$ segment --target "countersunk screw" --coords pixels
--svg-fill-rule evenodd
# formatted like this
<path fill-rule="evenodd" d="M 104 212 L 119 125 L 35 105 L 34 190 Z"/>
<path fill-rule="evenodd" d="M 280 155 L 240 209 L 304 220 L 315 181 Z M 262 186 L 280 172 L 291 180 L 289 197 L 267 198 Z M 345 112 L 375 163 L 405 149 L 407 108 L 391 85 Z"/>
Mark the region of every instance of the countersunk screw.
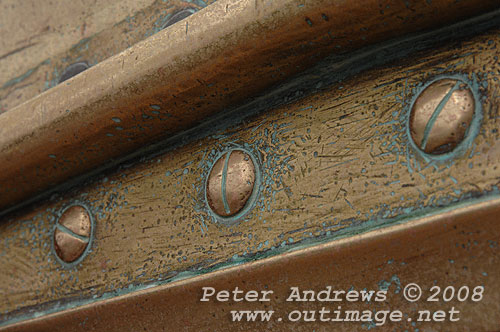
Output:
<path fill-rule="evenodd" d="M 66 209 L 62 214 L 57 222 L 54 234 L 54 248 L 57 255 L 61 260 L 67 263 L 73 262 L 81 257 L 88 245 L 91 233 L 91 229 L 92 225 L 89 213 L 83 206 L 75 205 Z"/>
<path fill-rule="evenodd" d="M 164 29 L 188 17 L 193 14 L 198 10 L 196 9 L 191 7 L 187 7 L 175 13 L 162 25 L 161 29 Z"/>
<path fill-rule="evenodd" d="M 411 111 L 409 124 L 411 136 L 413 140 L 419 149 L 429 154 L 437 155 L 446 153 L 451 151 L 464 140 L 474 115 L 475 107 L 475 102 L 473 94 L 468 84 L 460 80 L 454 79 L 441 79 L 429 85 L 429 86 L 422 91 L 415 101 Z"/>
<path fill-rule="evenodd" d="M 232 150 L 221 156 L 215 163 L 208 178 L 207 185 L 207 197 L 208 203 L 213 212 L 220 216 L 225 217 L 233 216 L 244 208 L 254 189 L 256 176 L 255 171 L 255 166 L 250 156 L 242 150 Z"/>
<path fill-rule="evenodd" d="M 78 62 L 70 65 L 65 69 L 60 78 L 58 82 L 58 84 L 63 82 L 69 79 L 86 70 L 90 67 L 89 66 L 86 62 Z"/>

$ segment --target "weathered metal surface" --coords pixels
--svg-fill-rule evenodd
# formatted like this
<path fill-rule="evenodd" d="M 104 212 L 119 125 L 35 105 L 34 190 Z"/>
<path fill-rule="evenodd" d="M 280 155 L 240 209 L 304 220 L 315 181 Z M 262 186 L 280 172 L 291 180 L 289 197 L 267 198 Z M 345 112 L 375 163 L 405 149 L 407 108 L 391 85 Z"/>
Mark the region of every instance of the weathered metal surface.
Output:
<path fill-rule="evenodd" d="M 115 298 L 0 328 L 3 332 L 42 331 L 207 331 L 361 331 L 374 329 L 384 331 L 500 331 L 500 260 L 498 240 L 500 236 L 500 200 L 496 199 L 432 216 L 428 216 L 402 224 L 318 246 L 265 259 Z M 368 310 L 374 314 L 386 310 L 402 312 L 401 321 L 391 323 L 387 314 L 385 324 L 382 315 L 365 322 L 321 322 L 319 314 L 321 309 L 330 311 L 322 317 L 330 319 L 337 317 L 334 311 L 340 309 L 343 319 L 347 310 Z M 232 321 L 232 310 L 273 310 L 273 314 L 269 322 Z M 346 300 L 345 294 L 337 297 L 333 291 L 364 291 L 387 291 L 386 301 Z M 329 292 L 328 298 L 340 301 L 286 301 L 292 293 L 292 286 L 302 291 Z M 239 290 L 237 302 L 232 295 L 225 301 L 217 301 L 214 295 L 200 302 L 204 294 L 203 287 L 213 287 L 216 292 Z M 411 283 L 418 283 L 422 290 L 421 299 L 413 303 L 405 299 L 404 288 Z M 427 310 L 432 314 L 441 310 L 447 313 L 443 321 L 419 321 L 419 310 Z M 457 289 L 468 287 L 467 301 L 460 301 L 456 293 L 450 300 L 449 293 L 444 291 L 449 285 Z M 249 291 L 257 291 L 259 301 L 242 300 Z M 307 312 L 308 322 L 290 320 L 297 317 L 296 311 Z M 471 300 L 472 293 L 477 286 L 484 288 L 480 299 Z M 441 287 L 435 302 L 427 300 L 437 291 L 430 288 Z M 458 321 L 450 322 L 451 310 Z M 271 292 L 263 298 L 262 291 Z M 316 315 L 309 314 L 314 310 Z"/>
<path fill-rule="evenodd" d="M 168 151 L 109 172 L 78 188 L 9 217 L 4 217 L 0 225 L 0 310 L 4 324 L 31 317 L 33 312 L 48 313 L 110 298 L 175 280 L 209 272 L 216 268 L 270 256 L 302 246 L 354 235 L 399 222 L 432 211 L 498 195 L 500 151 L 498 113 L 499 98 L 497 48 L 500 38 L 497 29 L 473 38 L 419 53 L 395 63 L 364 72 L 299 100 L 244 119 L 233 116 L 207 134 L 192 135 L 192 142 L 171 147 Z M 422 153 L 410 139 L 409 116 L 413 101 L 428 84 L 438 78 L 460 79 L 470 85 L 478 108 L 465 141 L 449 154 L 438 156 Z M 214 217 L 205 199 L 206 180 L 212 166 L 223 151 L 239 146 L 258 157 L 261 167 L 258 195 L 251 210 L 238 222 L 227 226 Z M 85 202 L 95 217 L 95 231 L 92 249 L 81 263 L 69 268 L 59 263 L 50 249 L 52 230 L 59 211 L 74 200 Z M 429 259 L 420 261 L 423 273 L 445 267 L 441 262 L 461 256 L 467 266 L 495 261 L 496 245 L 492 245 L 492 255 L 480 263 L 456 248 L 454 239 L 449 251 L 435 251 L 443 241 L 436 241 Z M 479 219 L 470 221 L 471 228 L 485 237 L 476 239 L 473 235 L 463 234 L 465 241 L 480 241 L 483 250 L 487 240 L 496 241 L 487 221 Z M 479 267 L 491 276 L 498 274 L 498 264 L 492 264 L 488 270 L 482 264 L 455 277 L 480 277 Z M 360 275 L 361 266 L 354 265 L 341 270 L 350 275 Z M 360 253 L 350 252 L 357 262 L 367 262 Z M 376 261 L 385 254 L 379 252 L 367 261 Z M 494 283 L 499 278 L 485 277 L 484 282 Z M 334 69 L 324 68 L 329 79 Z M 413 251 L 404 259 L 415 260 Z"/>
<path fill-rule="evenodd" d="M 168 137 L 194 126 L 217 112 L 222 112 L 255 95 L 288 77 L 305 69 L 328 54 L 345 54 L 355 49 L 409 33 L 445 25 L 499 7 L 498 0 L 448 0 L 411 2 L 383 0 L 339 1 L 321 0 L 305 2 L 301 0 L 222 0 L 185 19 L 182 24 L 175 24 L 36 97 L 0 115 L 0 210 L 71 178 L 162 138 Z M 107 44 L 123 27 L 123 23 L 95 40 Z M 78 56 L 92 63 L 84 52 L 77 51 Z M 124 40 L 117 48 L 127 45 Z"/>
<path fill-rule="evenodd" d="M 5 0 L 0 4 L 0 76 L 0 113 L 7 111 L 57 85 L 61 80 L 62 74 L 70 64 L 84 61 L 93 66 L 133 45 L 157 32 L 170 21 L 178 17 L 180 11 L 201 9 L 214 1 L 150 0 L 134 0 L 112 1 L 81 0 L 58 2 L 31 0 L 21 1 Z"/>

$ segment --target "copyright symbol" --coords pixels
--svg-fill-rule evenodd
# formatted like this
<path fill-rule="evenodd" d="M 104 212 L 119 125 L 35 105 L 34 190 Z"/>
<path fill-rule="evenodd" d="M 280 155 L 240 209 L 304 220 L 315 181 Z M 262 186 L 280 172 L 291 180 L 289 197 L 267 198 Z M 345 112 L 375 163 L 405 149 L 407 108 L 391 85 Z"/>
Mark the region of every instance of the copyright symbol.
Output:
<path fill-rule="evenodd" d="M 422 290 L 421 289 L 418 285 L 414 283 L 410 283 L 405 286 L 403 294 L 406 300 L 410 302 L 415 302 L 419 300 L 422 294 Z"/>

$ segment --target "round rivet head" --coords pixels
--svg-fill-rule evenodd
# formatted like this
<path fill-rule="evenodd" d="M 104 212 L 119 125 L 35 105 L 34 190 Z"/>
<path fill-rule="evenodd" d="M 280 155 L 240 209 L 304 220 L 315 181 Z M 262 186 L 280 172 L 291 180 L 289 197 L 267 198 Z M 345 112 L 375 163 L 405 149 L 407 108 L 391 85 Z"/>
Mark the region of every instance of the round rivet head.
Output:
<path fill-rule="evenodd" d="M 75 205 L 64 210 L 57 223 L 54 234 L 54 248 L 57 255 L 61 260 L 67 263 L 73 262 L 82 256 L 89 243 L 92 225 L 91 218 L 87 209 L 79 205 Z"/>
<path fill-rule="evenodd" d="M 458 79 L 441 79 L 434 82 L 422 91 L 415 101 L 411 110 L 409 125 L 412 139 L 419 149 L 426 153 L 434 155 L 438 155 L 447 153 L 451 151 L 464 140 L 474 116 L 475 106 L 475 101 L 474 96 L 468 84 Z"/>
<path fill-rule="evenodd" d="M 254 190 L 256 175 L 255 166 L 253 160 L 246 152 L 239 150 L 232 150 L 222 155 L 215 163 L 209 175 L 206 188 L 208 204 L 214 213 L 220 216 L 225 217 L 233 216 L 242 210 L 246 205 Z"/>

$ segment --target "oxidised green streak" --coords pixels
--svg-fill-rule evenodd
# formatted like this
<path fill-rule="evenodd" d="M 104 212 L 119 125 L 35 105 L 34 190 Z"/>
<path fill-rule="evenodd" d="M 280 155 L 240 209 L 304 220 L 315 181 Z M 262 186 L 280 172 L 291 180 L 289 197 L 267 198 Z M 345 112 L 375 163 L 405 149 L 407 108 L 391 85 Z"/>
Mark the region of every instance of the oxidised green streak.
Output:
<path fill-rule="evenodd" d="M 222 187 L 222 198 L 224 206 L 225 211 L 228 215 L 230 212 L 230 210 L 228 202 L 227 203 L 226 190 L 227 172 L 229 159 L 231 152 L 228 152 L 225 159 L 224 164 L 224 168 L 223 168 L 221 185 Z"/>
<path fill-rule="evenodd" d="M 455 91 L 459 88 L 460 82 L 456 82 L 454 86 L 446 95 L 440 102 L 437 107 L 434 111 L 430 118 L 430 119 L 427 124 L 424 131 L 424 135 L 422 140 L 421 145 L 422 150 L 425 150 L 426 145 L 428 141 L 429 134 L 433 127 L 435 122 L 440 114 L 442 110 L 449 100 L 454 91 Z"/>

